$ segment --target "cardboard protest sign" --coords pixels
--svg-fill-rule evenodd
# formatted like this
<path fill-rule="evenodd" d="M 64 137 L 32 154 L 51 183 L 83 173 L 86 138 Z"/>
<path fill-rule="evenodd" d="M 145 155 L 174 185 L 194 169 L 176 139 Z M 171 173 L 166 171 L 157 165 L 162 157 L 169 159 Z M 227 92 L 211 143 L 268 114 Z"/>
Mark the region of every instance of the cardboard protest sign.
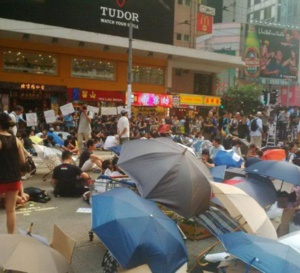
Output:
<path fill-rule="evenodd" d="M 55 122 L 56 120 L 55 114 L 54 110 L 47 110 L 49 111 L 44 111 L 44 116 L 47 124 L 50 124 Z"/>
<path fill-rule="evenodd" d="M 64 117 L 65 116 L 66 116 L 75 112 L 75 110 L 72 103 L 68 103 L 68 104 L 61 106 L 60 109 Z"/>
<path fill-rule="evenodd" d="M 27 127 L 36 126 L 38 125 L 38 121 L 37 114 L 35 113 L 26 113 L 26 119 Z"/>

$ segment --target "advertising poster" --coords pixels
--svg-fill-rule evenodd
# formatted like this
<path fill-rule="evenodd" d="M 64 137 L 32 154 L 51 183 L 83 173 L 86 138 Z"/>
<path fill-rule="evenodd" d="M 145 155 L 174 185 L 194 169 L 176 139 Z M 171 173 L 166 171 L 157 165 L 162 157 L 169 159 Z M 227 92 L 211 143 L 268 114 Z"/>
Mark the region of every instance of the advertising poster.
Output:
<path fill-rule="evenodd" d="M 26 113 L 26 119 L 27 127 L 36 126 L 38 125 L 38 121 L 37 114 L 35 113 Z"/>
<path fill-rule="evenodd" d="M 245 48 L 245 70 L 244 70 L 246 78 L 251 81 L 256 81 L 265 84 L 274 84 L 285 85 L 289 82 L 293 82 L 298 80 L 298 76 L 299 66 L 298 62 L 299 58 L 299 45 L 300 35 L 299 30 L 278 28 L 269 26 L 261 26 L 247 25 L 246 29 Z"/>
<path fill-rule="evenodd" d="M 3 18 L 43 24 L 98 33 L 124 37 L 128 37 L 129 22 L 133 22 L 133 37 L 136 39 L 166 44 L 173 44 L 174 22 L 174 0 L 90 0 L 86 1 L 82 0 L 74 0 L 70 1 L 54 0 L 49 1 L 39 0 L 29 0 L 25 1 L 21 0 L 0 0 L 0 17 Z"/>

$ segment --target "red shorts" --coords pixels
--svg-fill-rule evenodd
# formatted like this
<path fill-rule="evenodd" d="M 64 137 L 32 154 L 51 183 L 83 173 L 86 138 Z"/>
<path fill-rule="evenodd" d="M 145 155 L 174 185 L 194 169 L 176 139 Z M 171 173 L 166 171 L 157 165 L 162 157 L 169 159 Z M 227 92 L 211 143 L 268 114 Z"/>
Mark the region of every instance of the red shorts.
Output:
<path fill-rule="evenodd" d="M 22 185 L 21 182 L 22 181 L 17 181 L 19 182 L 15 182 L 0 184 L 0 193 L 3 193 L 11 191 L 16 191 L 20 190 Z"/>

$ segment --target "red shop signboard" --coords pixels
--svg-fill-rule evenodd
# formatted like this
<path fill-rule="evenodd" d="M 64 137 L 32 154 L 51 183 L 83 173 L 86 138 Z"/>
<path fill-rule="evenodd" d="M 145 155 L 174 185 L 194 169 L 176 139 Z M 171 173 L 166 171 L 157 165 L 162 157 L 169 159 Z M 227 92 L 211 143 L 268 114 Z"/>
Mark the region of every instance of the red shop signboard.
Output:
<path fill-rule="evenodd" d="M 156 106 L 168 108 L 172 107 L 172 96 L 170 95 L 159 94 L 145 93 L 137 93 L 135 92 L 133 93 L 134 97 L 132 104 L 134 106 L 149 106 L 156 107 Z"/>
<path fill-rule="evenodd" d="M 103 91 L 95 90 L 81 89 L 79 93 L 79 100 L 86 101 L 97 101 L 112 102 L 125 104 L 126 99 L 126 95 L 125 92 L 117 91 Z"/>

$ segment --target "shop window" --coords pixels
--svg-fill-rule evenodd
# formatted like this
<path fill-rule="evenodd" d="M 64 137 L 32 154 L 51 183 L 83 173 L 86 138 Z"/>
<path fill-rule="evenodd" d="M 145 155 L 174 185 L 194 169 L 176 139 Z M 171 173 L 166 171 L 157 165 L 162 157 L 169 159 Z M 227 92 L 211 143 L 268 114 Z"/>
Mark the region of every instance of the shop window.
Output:
<path fill-rule="evenodd" d="M 57 75 L 57 58 L 51 54 L 35 52 L 30 52 L 18 51 L 8 50 L 3 52 L 3 60 L 4 66 L 3 64 L 4 71 L 14 72 L 31 73 L 36 74 L 53 75 Z"/>
<path fill-rule="evenodd" d="M 183 39 L 182 38 L 182 34 L 178 33 L 176 35 L 176 39 L 179 40 Z"/>
<path fill-rule="evenodd" d="M 74 58 L 73 57 L 71 66 L 72 66 L 71 72 L 71 76 L 77 78 L 84 78 L 102 80 L 107 80 L 111 81 L 115 80 L 115 63 L 101 60 L 94 59 Z"/>
<path fill-rule="evenodd" d="M 133 66 L 132 72 L 133 74 L 133 82 L 138 83 L 148 84 L 159 85 L 164 85 L 165 79 L 165 74 L 163 69 L 159 68 L 151 67 L 139 66 L 135 65 L 137 66 Z"/>
<path fill-rule="evenodd" d="M 190 36 L 188 35 L 184 35 L 184 40 L 185 42 L 189 42 L 190 38 Z"/>

